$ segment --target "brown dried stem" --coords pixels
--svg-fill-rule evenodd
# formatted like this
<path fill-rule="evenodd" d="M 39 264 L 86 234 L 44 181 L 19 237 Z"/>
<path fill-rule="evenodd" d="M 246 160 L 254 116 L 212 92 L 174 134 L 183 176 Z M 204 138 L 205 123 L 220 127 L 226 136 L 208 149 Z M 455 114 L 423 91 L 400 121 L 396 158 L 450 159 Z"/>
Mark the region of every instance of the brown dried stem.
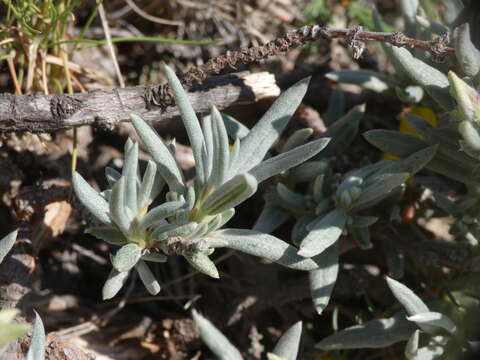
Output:
<path fill-rule="evenodd" d="M 330 40 L 336 38 L 341 38 L 346 39 L 348 47 L 352 49 L 355 58 L 359 58 L 365 46 L 364 41 L 376 41 L 388 43 L 398 47 L 402 47 L 419 48 L 428 51 L 438 57 L 442 57 L 449 53 L 453 53 L 454 49 L 446 46 L 448 40 L 448 36 L 443 36 L 431 41 L 424 41 L 411 38 L 399 32 L 391 33 L 364 31 L 360 26 L 356 26 L 350 29 L 331 29 L 327 27 L 321 27 L 317 25 L 308 25 L 299 29 L 289 32 L 285 35 L 274 40 L 262 46 L 248 48 L 230 52 L 211 59 L 202 66 L 194 67 L 188 71 L 182 76 L 182 80 L 185 86 L 189 87 L 206 79 L 209 74 L 216 74 L 228 66 L 235 69 L 236 64 L 246 64 L 259 61 L 267 57 L 286 52 L 293 48 L 301 46 L 311 41 L 322 39 Z"/>

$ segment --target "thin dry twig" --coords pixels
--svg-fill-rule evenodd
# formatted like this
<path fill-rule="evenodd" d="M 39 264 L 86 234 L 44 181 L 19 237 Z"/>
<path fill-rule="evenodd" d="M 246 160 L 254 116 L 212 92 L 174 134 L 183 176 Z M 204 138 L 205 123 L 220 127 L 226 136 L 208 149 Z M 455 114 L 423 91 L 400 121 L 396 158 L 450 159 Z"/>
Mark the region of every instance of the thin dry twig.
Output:
<path fill-rule="evenodd" d="M 299 29 L 289 32 L 285 35 L 274 40 L 262 46 L 248 48 L 230 52 L 211 59 L 202 66 L 194 67 L 185 73 L 182 77 L 183 84 L 188 88 L 206 79 L 208 75 L 219 73 L 223 68 L 230 67 L 234 69 L 236 65 L 257 62 L 270 56 L 277 55 L 283 53 L 312 41 L 323 39 L 330 40 L 336 38 L 341 38 L 345 39 L 355 58 L 359 58 L 365 47 L 365 41 L 376 41 L 388 43 L 398 47 L 418 48 L 428 51 L 438 57 L 442 57 L 449 53 L 453 53 L 454 49 L 446 46 L 448 42 L 448 36 L 443 36 L 431 41 L 418 40 L 409 37 L 399 32 L 391 33 L 364 31 L 360 26 L 356 26 L 350 29 L 331 29 L 327 27 L 321 27 L 317 25 L 308 25 Z"/>
<path fill-rule="evenodd" d="M 100 3 L 98 9 L 107 44 L 109 51 L 114 67 L 118 82 L 121 88 L 125 88 L 125 83 L 122 75 L 120 69 L 117 59 L 115 51 L 111 38 L 110 30 L 106 14 L 103 4 L 104 3 Z M 97 4 L 98 2 L 100 0 L 97 0 Z"/>
<path fill-rule="evenodd" d="M 15 68 L 13 61 L 11 57 L 8 57 L 7 59 L 7 63 L 12 79 L 15 88 L 16 94 L 22 94 L 21 86 L 20 86 Z"/>

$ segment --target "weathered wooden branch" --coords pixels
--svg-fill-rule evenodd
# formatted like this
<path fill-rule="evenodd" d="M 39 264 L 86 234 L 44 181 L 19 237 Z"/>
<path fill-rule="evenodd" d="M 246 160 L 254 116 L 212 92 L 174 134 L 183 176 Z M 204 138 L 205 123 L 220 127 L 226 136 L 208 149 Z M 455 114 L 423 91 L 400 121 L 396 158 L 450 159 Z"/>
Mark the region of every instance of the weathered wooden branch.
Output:
<path fill-rule="evenodd" d="M 24 95 L 0 94 L 0 132 L 25 131 L 38 133 L 45 132 L 51 132 L 86 125 L 92 125 L 98 128 L 110 129 L 120 122 L 129 120 L 129 113 L 136 113 L 148 121 L 157 121 L 171 118 L 178 115 L 178 109 L 173 105 L 165 107 L 154 106 L 150 101 L 155 97 L 154 86 L 138 86 L 121 89 L 103 90 L 70 95 L 62 94 L 45 95 L 41 94 Z M 190 88 L 189 93 L 190 99 L 196 112 L 206 112 L 213 105 L 222 110 L 233 105 L 252 103 L 264 98 L 279 96 L 280 91 L 272 74 L 265 72 L 255 73 L 244 72 L 240 73 L 211 77 L 201 84 Z"/>

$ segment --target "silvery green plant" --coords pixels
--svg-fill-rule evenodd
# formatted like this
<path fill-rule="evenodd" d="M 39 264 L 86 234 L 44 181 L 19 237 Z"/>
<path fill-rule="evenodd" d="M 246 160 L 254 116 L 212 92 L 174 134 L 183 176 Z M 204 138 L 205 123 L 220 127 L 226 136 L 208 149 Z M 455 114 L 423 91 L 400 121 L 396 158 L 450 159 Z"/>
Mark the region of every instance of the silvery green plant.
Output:
<path fill-rule="evenodd" d="M 14 318 L 20 311 L 16 309 L 7 309 L 0 311 L 0 358 L 7 350 L 8 344 L 26 334 L 31 327 L 27 324 L 13 322 Z M 36 317 L 33 328 L 31 343 L 25 360 L 43 360 L 45 355 L 45 332 L 43 323 L 39 315 L 36 312 Z M 0 265 L 5 257 L 12 248 L 17 238 L 18 230 L 16 230 L 3 237 L 0 241 Z"/>
<path fill-rule="evenodd" d="M 321 136 L 332 138 L 325 150 L 316 156 L 300 165 L 283 172 L 272 179 L 273 185 L 267 191 L 265 204 L 261 214 L 257 220 L 254 229 L 264 232 L 270 233 L 288 220 L 292 216 L 300 220 L 296 224 L 302 223 L 302 219 L 306 217 L 306 222 L 311 221 L 320 208 L 328 209 L 333 204 L 326 193 L 331 194 L 332 189 L 338 185 L 337 180 L 338 174 L 334 174 L 330 168 L 328 159 L 337 155 L 351 144 L 357 135 L 360 121 L 365 111 L 365 105 L 358 105 L 353 108 L 345 115 L 345 101 L 343 93 L 340 89 L 335 89 L 330 98 L 327 110 L 322 116 L 325 123 L 329 125 L 327 131 Z M 286 152 L 297 146 L 307 143 L 314 132 L 311 128 L 303 128 L 293 133 L 282 146 L 280 153 Z M 294 244 L 299 245 L 303 233 L 301 232 L 302 226 L 295 226 L 292 232 L 292 240 Z M 311 193 L 320 186 L 323 188 L 324 198 L 321 205 L 316 203 L 321 200 L 317 195 Z M 296 194 L 290 191 L 307 183 L 307 194 Z"/>
<path fill-rule="evenodd" d="M 359 242 L 360 247 L 370 248 L 370 237 L 368 231 L 368 227 L 376 222 L 378 218 L 369 216 L 362 216 L 361 212 L 373 207 L 391 195 L 393 191 L 403 185 L 407 179 L 415 174 L 431 160 L 435 154 L 435 146 L 420 151 L 400 161 L 382 161 L 345 174 L 344 179 L 337 188 L 334 195 L 334 209 L 323 214 L 321 207 L 318 216 L 306 225 L 307 234 L 300 243 L 299 256 L 311 257 L 319 254 L 336 242 L 346 227 L 350 226 L 353 235 Z M 313 191 L 314 195 L 318 193 L 319 204 L 322 200 L 322 188 L 317 181 L 318 188 Z"/>
<path fill-rule="evenodd" d="M 448 125 L 440 128 L 434 128 L 424 120 L 414 115 L 408 114 L 407 119 L 409 123 L 422 137 L 385 130 L 373 130 L 366 133 L 365 138 L 371 143 L 387 153 L 402 157 L 407 156 L 420 149 L 434 145 L 438 145 L 437 154 L 427 167 L 432 170 L 453 179 L 477 187 L 480 181 L 477 162 L 479 145 L 478 127 L 479 103 L 478 87 L 480 83 L 480 52 L 472 42 L 469 24 L 462 24 L 454 28 L 458 24 L 453 22 L 449 26 L 454 36 L 455 58 L 451 59 L 452 65 L 457 67 L 457 73 L 451 71 L 447 74 L 441 64 L 428 61 L 420 56 L 418 52 L 413 53 L 406 49 L 385 44 L 381 45 L 395 69 L 397 77 L 401 77 L 412 84 L 419 87 L 435 101 L 438 106 L 439 117 Z M 419 8 L 418 2 L 412 2 L 411 12 L 418 18 Z M 382 30 L 378 13 L 374 12 L 374 18 L 378 30 Z"/>
<path fill-rule="evenodd" d="M 150 294 L 157 294 L 161 287 L 145 262 L 165 262 L 170 255 L 181 255 L 199 271 L 215 278 L 219 277 L 217 268 L 209 257 L 216 247 L 226 247 L 271 260 L 287 267 L 309 271 L 320 266 L 313 260 L 304 258 L 296 254 L 296 248 L 270 235 L 246 229 L 220 229 L 235 213 L 234 208 L 254 194 L 259 183 L 307 160 L 322 150 L 330 139 L 324 138 L 307 143 L 275 156 L 264 159 L 270 147 L 278 138 L 301 101 L 307 89 L 309 80 L 302 80 L 283 93 L 266 113 L 242 139 L 234 139 L 231 151 L 224 118 L 214 106 L 210 115 L 199 121 L 179 80 L 171 69 L 166 66 L 165 71 L 189 139 L 195 161 L 196 176 L 192 183 L 187 183 L 175 159 L 175 143 L 166 145 L 161 138 L 140 116 L 132 114 L 131 119 L 137 133 L 152 157 L 142 178 L 138 170 L 138 144 L 128 141 L 125 147 L 125 162 L 121 174 L 107 167 L 106 175 L 111 188 L 98 194 L 78 173 L 73 173 L 73 182 L 76 194 L 83 204 L 104 226 L 87 229 L 89 233 L 110 243 L 121 247 L 111 259 L 113 267 L 103 289 L 103 299 L 112 298 L 123 286 L 131 270 L 135 268 Z M 155 207 L 149 207 L 162 188 L 164 182 L 168 187 L 165 202 Z"/>
<path fill-rule="evenodd" d="M 436 148 L 431 160 L 425 164 L 425 168 L 467 185 L 468 194 L 460 196 L 452 195 L 448 197 L 436 190 L 433 194 L 434 204 L 442 210 L 442 216 L 449 215 L 455 219 L 449 230 L 455 238 L 455 242 L 446 242 L 434 238 L 434 234 L 430 233 L 422 238 L 421 245 L 433 249 L 435 254 L 444 254 L 451 257 L 455 251 L 468 249 L 469 255 L 459 257 L 465 262 L 470 262 L 478 252 L 478 187 L 479 183 L 478 160 L 480 140 L 479 135 L 479 108 L 480 52 L 472 41 L 471 24 L 459 24 L 454 15 L 444 25 L 428 18 L 417 0 L 399 0 L 406 25 L 406 33 L 413 37 L 432 40 L 445 39 L 447 33 L 452 34 L 455 55 L 447 57 L 446 62 L 442 63 L 419 50 L 414 50 L 381 44 L 395 71 L 394 77 L 386 77 L 381 74 L 368 71 L 352 72 L 336 72 L 327 76 L 335 80 L 353 83 L 381 93 L 396 93 L 402 101 L 412 104 L 422 101 L 432 107 L 439 120 L 440 127 L 434 127 L 422 118 L 411 114 L 406 115 L 407 121 L 418 135 L 407 134 L 396 131 L 379 129 L 369 131 L 363 136 L 372 144 L 384 152 L 405 159 L 420 151 Z M 403 304 L 409 317 L 404 312 L 387 319 L 379 319 L 346 329 L 322 341 L 318 347 L 325 349 L 339 349 L 369 347 L 383 347 L 408 339 L 405 354 L 408 359 L 430 359 L 437 358 L 444 354 L 442 358 L 455 358 L 468 347 L 463 345 L 461 331 L 454 326 L 452 321 L 440 313 L 433 314 L 419 298 L 396 281 L 389 279 L 388 283 L 397 299 Z M 467 318 L 470 310 L 478 306 L 478 289 L 472 290 L 471 282 L 478 280 L 476 275 L 453 272 L 440 284 L 455 291 L 454 297 Z M 426 219 L 436 214 L 423 203 L 421 210 Z M 382 31 L 381 19 L 374 10 L 374 20 L 377 31 Z M 452 11 L 444 12 L 448 16 L 461 12 L 452 5 Z M 452 1 L 444 3 L 456 4 L 461 8 L 461 2 Z M 401 229 L 403 237 L 409 232 Z M 412 326 L 411 321 L 417 322 L 416 328 Z M 465 321 L 455 321 L 461 325 Z"/>
<path fill-rule="evenodd" d="M 369 90 L 384 94 L 396 94 L 400 100 L 407 104 L 416 104 L 425 99 L 427 95 L 433 98 L 443 109 L 453 105 L 452 100 L 448 93 L 448 81 L 445 75 L 447 67 L 456 66 L 470 79 L 478 86 L 480 65 L 479 56 L 480 52 L 471 41 L 470 24 L 460 24 L 453 18 L 460 13 L 462 6 L 459 1 L 450 1 L 446 2 L 450 9 L 443 14 L 447 21 L 444 25 L 427 17 L 427 13 L 418 0 L 397 0 L 405 25 L 404 33 L 411 37 L 419 39 L 428 39 L 432 41 L 438 41 L 443 38 L 448 38 L 449 34 L 454 34 L 456 59 L 447 59 L 447 63 L 438 61 L 430 54 L 425 53 L 417 49 L 409 50 L 382 43 L 381 45 L 395 72 L 394 76 L 390 76 L 371 70 L 361 70 L 355 71 L 349 70 L 335 71 L 325 75 L 330 79 L 341 82 L 354 84 Z M 385 31 L 379 13 L 374 9 L 373 20 L 376 31 Z"/>
<path fill-rule="evenodd" d="M 429 147 L 399 161 L 381 161 L 347 173 L 339 183 L 337 180 L 340 174 L 335 174 L 325 160 L 317 162 L 310 161 L 291 170 L 286 174 L 286 178 L 267 193 L 266 204 L 254 228 L 264 232 L 271 232 L 291 217 L 296 219 L 291 235 L 293 243 L 300 246 L 298 255 L 315 258 L 322 266 L 309 273 L 310 287 L 315 308 L 319 315 L 327 305 L 338 274 L 338 240 L 343 233 L 349 232 L 363 250 L 372 247 L 369 227 L 379 220 L 377 216 L 361 215 L 384 200 L 401 192 L 406 180 L 415 174 L 431 161 L 435 154 L 437 147 Z M 295 184 L 307 181 L 306 192 L 300 192 L 292 188 Z M 300 130 L 289 139 L 297 139 L 303 130 Z M 310 166 L 303 170 L 306 163 Z"/>
<path fill-rule="evenodd" d="M 407 114 L 406 119 L 410 125 L 422 138 L 409 134 L 401 133 L 389 130 L 372 130 L 364 134 L 365 138 L 371 143 L 387 153 L 402 157 L 407 156 L 413 152 L 433 145 L 438 146 L 437 154 L 427 167 L 436 172 L 469 185 L 476 187 L 480 184 L 480 174 L 478 170 L 478 163 L 480 147 L 479 125 L 480 117 L 480 97 L 477 90 L 472 87 L 452 72 L 448 73 L 449 88 L 456 105 L 450 108 L 446 114 L 451 126 L 438 128 L 432 126 L 422 118 L 412 114 Z"/>
<path fill-rule="evenodd" d="M 322 340 L 316 347 L 325 350 L 332 350 L 366 348 L 381 348 L 390 346 L 398 342 L 407 341 L 404 353 L 407 360 L 439 359 L 444 354 L 451 343 L 455 343 L 458 332 L 457 326 L 448 316 L 440 312 L 433 311 L 410 289 L 396 280 L 386 277 L 387 283 L 394 296 L 404 309 L 389 318 L 371 320 L 342 330 Z"/>
<path fill-rule="evenodd" d="M 221 360 L 242 360 L 244 359 L 238 349 L 208 320 L 195 311 L 192 312 L 193 318 L 199 330 L 201 339 L 215 355 Z M 297 322 L 284 333 L 278 341 L 273 351 L 268 353 L 267 354 L 267 360 L 296 360 L 298 354 L 302 329 L 302 322 Z"/>

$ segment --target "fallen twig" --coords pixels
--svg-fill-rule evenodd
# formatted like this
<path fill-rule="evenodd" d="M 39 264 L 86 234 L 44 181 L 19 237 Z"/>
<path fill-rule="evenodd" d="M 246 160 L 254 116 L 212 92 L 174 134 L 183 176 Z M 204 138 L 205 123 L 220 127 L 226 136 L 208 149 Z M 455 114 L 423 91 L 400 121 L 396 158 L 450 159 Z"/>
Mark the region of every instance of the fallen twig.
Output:
<path fill-rule="evenodd" d="M 0 94 L 0 132 L 25 131 L 38 133 L 45 132 L 50 132 L 87 125 L 91 125 L 98 128 L 111 129 L 120 122 L 129 120 L 129 114 L 134 113 L 138 114 L 148 121 L 156 121 L 172 118 L 178 115 L 178 109 L 174 106 L 163 107 L 147 106 L 150 91 L 150 87 L 138 86 L 120 89 L 104 90 L 69 95 L 65 94 L 38 94 L 26 95 Z M 264 98 L 279 96 L 280 92 L 273 75 L 265 72 L 253 74 L 246 72 L 228 75 L 211 77 L 201 85 L 192 87 L 189 92 L 190 99 L 196 112 L 207 112 L 213 104 L 221 110 L 233 105 L 252 103 Z"/>

